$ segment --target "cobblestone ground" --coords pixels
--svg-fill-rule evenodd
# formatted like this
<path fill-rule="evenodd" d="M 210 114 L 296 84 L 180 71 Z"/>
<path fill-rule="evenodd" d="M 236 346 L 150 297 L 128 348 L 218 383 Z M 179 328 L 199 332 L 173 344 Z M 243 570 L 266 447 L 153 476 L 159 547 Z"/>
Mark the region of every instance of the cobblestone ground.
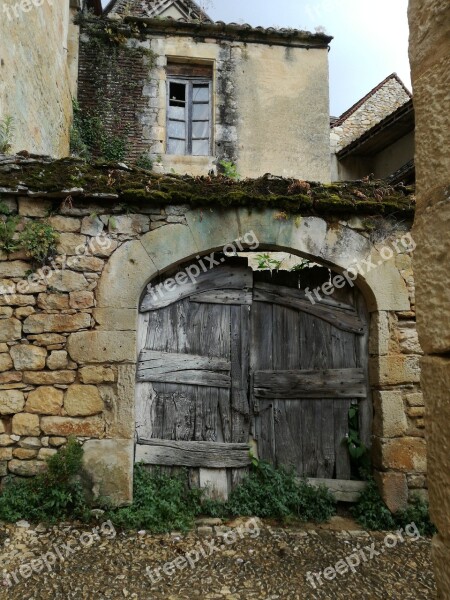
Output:
<path fill-rule="evenodd" d="M 30 527 L 25 521 L 13 526 L 0 524 L 1 599 L 24 600 L 109 599 L 166 600 L 197 599 L 237 600 L 320 599 L 427 599 L 436 597 L 430 558 L 430 540 L 404 537 L 404 542 L 396 536 L 352 530 L 279 528 L 244 519 L 234 523 L 231 529 L 208 522 L 189 534 L 152 535 L 145 532 L 116 532 L 100 522 L 98 531 L 93 535 L 91 528 L 65 524 L 55 527 Z M 307 572 L 319 574 L 308 583 Z M 331 571 L 324 570 L 334 565 L 342 574 Z"/>

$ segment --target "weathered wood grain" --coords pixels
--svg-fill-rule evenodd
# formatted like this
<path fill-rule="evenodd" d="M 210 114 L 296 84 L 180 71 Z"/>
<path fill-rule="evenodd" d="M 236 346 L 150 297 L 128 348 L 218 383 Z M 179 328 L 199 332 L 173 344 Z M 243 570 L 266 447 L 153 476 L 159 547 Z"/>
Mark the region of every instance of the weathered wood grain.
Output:
<path fill-rule="evenodd" d="M 344 309 L 337 307 L 328 305 L 317 301 L 314 305 L 309 299 L 302 297 L 305 294 L 300 290 L 287 287 L 257 282 L 254 287 L 253 300 L 256 302 L 265 302 L 293 308 L 310 314 L 330 323 L 339 329 L 352 332 L 361 335 L 364 333 L 365 326 L 354 309 Z"/>
<path fill-rule="evenodd" d="M 137 371 L 137 381 L 149 381 L 169 383 L 186 383 L 184 384 L 231 388 L 231 363 L 224 359 L 205 356 L 155 351 L 146 349 L 140 352 Z"/>
<path fill-rule="evenodd" d="M 136 447 L 136 461 L 154 465 L 197 467 L 212 468 L 217 469 L 246 467 L 251 463 L 248 444 L 240 444 L 198 441 L 176 441 L 161 439 L 141 440 Z"/>
<path fill-rule="evenodd" d="M 285 400 L 289 399 L 316 398 L 321 400 L 325 398 L 353 398 L 366 396 L 365 374 L 362 369 L 352 368 L 350 369 L 297 370 L 277 371 L 273 370 L 259 371 L 254 372 L 254 394 L 257 398 Z"/>
<path fill-rule="evenodd" d="M 222 265 L 201 273 L 192 281 L 186 277 L 187 281 L 181 284 L 174 283 L 168 286 L 169 290 L 162 281 L 161 285 L 151 286 L 148 291 L 144 296 L 140 308 L 141 312 L 152 311 L 166 307 L 176 302 L 192 295 L 207 291 L 218 290 L 247 290 L 252 288 L 252 273 L 251 269 L 243 267 L 237 267 L 226 265 Z"/>
<path fill-rule="evenodd" d="M 236 305 L 251 305 L 253 300 L 253 294 L 251 290 L 226 290 L 210 290 L 189 296 L 191 302 L 215 304 Z"/>

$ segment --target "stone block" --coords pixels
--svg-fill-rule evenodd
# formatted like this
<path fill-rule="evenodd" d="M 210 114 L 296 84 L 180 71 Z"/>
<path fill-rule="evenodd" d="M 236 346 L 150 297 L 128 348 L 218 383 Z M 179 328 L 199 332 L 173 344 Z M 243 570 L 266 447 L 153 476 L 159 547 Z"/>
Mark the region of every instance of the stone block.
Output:
<path fill-rule="evenodd" d="M 450 589 L 450 570 L 448 566 L 450 563 L 450 546 L 447 539 L 439 533 L 440 534 L 435 535 L 432 541 L 432 557 L 435 570 L 439 575 L 437 582 L 438 590 L 438 594 L 437 596 L 438 600 L 448 600 L 448 592 Z"/>
<path fill-rule="evenodd" d="M 79 219 L 57 215 L 55 215 L 51 217 L 50 216 L 49 221 L 50 225 L 59 232 L 64 233 L 75 233 L 80 231 L 81 223 Z"/>
<path fill-rule="evenodd" d="M 44 434 L 56 436 L 62 436 L 66 437 L 73 436 L 89 437 L 98 438 L 104 436 L 104 423 L 100 417 L 77 418 L 56 416 L 45 416 L 41 418 L 41 427 Z"/>
<path fill-rule="evenodd" d="M 0 393 L 0 414 L 3 415 L 14 414 L 22 411 L 25 403 L 24 396 L 23 392 L 16 390 L 2 390 Z"/>
<path fill-rule="evenodd" d="M 47 353 L 46 349 L 38 346 L 22 344 L 19 344 L 11 347 L 10 352 L 14 364 L 14 368 L 18 371 L 31 370 L 40 370 L 45 368 Z"/>
<path fill-rule="evenodd" d="M 13 434 L 23 436 L 36 436 L 40 435 L 39 417 L 35 414 L 23 413 L 19 413 L 14 415 L 12 419 L 12 430 Z"/>
<path fill-rule="evenodd" d="M 12 459 L 8 464 L 8 468 L 10 472 L 16 475 L 24 477 L 31 477 L 36 475 L 45 471 L 47 467 L 45 462 L 37 460 L 24 460 Z"/>
<path fill-rule="evenodd" d="M 0 277 L 10 277 L 25 278 L 31 266 L 30 263 L 24 261 L 18 260 L 13 261 L 4 261 L 0 262 Z"/>
<path fill-rule="evenodd" d="M 106 308 L 137 308 L 140 297 L 148 281 L 159 272 L 140 241 L 130 241 L 122 245 L 111 257 L 104 270 L 98 286 L 96 295 L 97 307 Z"/>
<path fill-rule="evenodd" d="M 20 448 L 15 448 L 13 451 L 13 457 L 22 460 L 27 460 L 36 458 L 38 454 L 38 450 L 32 449 L 21 448 L 19 447 Z"/>
<path fill-rule="evenodd" d="M 25 407 L 25 412 L 48 415 L 56 415 L 60 414 L 63 401 L 63 391 L 49 386 L 41 386 L 29 393 Z"/>
<path fill-rule="evenodd" d="M 12 360 L 9 354 L 5 353 L 1 353 L 3 354 L 0 354 L 0 372 L 8 371 L 12 368 L 13 364 Z"/>
<path fill-rule="evenodd" d="M 87 272 L 101 272 L 105 264 L 103 259 L 92 256 L 84 255 L 76 255 L 78 256 L 69 257 L 67 261 L 68 267 L 74 271 Z"/>
<path fill-rule="evenodd" d="M 420 357 L 415 355 L 389 355 L 378 357 L 370 357 L 369 363 L 370 380 L 372 384 L 377 386 L 396 385 L 411 383 L 418 383 L 420 380 Z"/>
<path fill-rule="evenodd" d="M 89 440 L 84 444 L 83 467 L 83 481 L 93 499 L 101 497 L 108 498 L 116 507 L 132 503 L 132 488 L 134 445 L 133 440 L 113 439 L 115 440 Z"/>
<path fill-rule="evenodd" d="M 130 214 L 128 215 L 119 215 L 109 220 L 108 228 L 111 233 L 130 235 L 142 234 L 148 232 L 150 224 L 149 217 L 141 214 Z"/>
<path fill-rule="evenodd" d="M 404 437 L 400 438 L 384 439 L 375 438 L 373 450 L 375 467 L 382 470 L 392 470 L 403 472 L 417 472 L 421 473 L 426 472 L 426 444 L 424 439 L 416 437 Z"/>
<path fill-rule="evenodd" d="M 51 200 L 45 200 L 41 199 L 37 200 L 32 198 L 24 197 L 19 197 L 18 202 L 18 209 L 19 215 L 26 217 L 37 217 L 44 218 L 48 216 L 48 214 L 52 207 L 52 203 Z"/>
<path fill-rule="evenodd" d="M 13 456 L 13 449 L 10 447 L 1 447 L 0 450 L 0 461 L 4 461 L 11 460 Z"/>
<path fill-rule="evenodd" d="M 59 371 L 40 371 L 36 372 L 30 371 L 23 373 L 23 379 L 24 383 L 37 385 L 69 384 L 75 382 L 75 372 L 71 370 L 63 370 Z"/>
<path fill-rule="evenodd" d="M 76 272 L 67 270 L 63 270 L 52 274 L 50 281 L 51 286 L 61 292 L 70 292 L 84 290 L 88 288 L 89 284 L 83 274 Z"/>
<path fill-rule="evenodd" d="M 134 363 L 136 360 L 136 336 L 135 332 L 122 332 L 119 336 L 116 331 L 85 331 L 71 334 L 68 339 L 67 348 L 71 359 L 80 364 L 91 363 L 101 363 L 130 362 Z"/>
<path fill-rule="evenodd" d="M 90 385 L 80 385 L 76 384 L 69 387 L 66 393 L 64 401 L 64 408 L 68 415 L 73 417 L 80 416 L 91 416 L 102 412 L 104 408 L 104 404 L 97 387 Z"/>
<path fill-rule="evenodd" d="M 401 391 L 373 391 L 374 418 L 374 424 L 373 428 L 374 434 L 383 437 L 400 437 L 406 432 L 407 426 L 407 420 Z"/>
<path fill-rule="evenodd" d="M 23 327 L 25 333 L 32 333 L 34 334 L 46 332 L 70 332 L 77 331 L 81 329 L 85 329 L 90 327 L 91 321 L 90 315 L 86 313 L 68 314 L 33 314 L 25 320 Z"/>
<path fill-rule="evenodd" d="M 432 421 L 427 437 L 429 462 L 428 477 L 432 519 L 444 539 L 450 542 L 450 495 L 448 491 L 450 486 L 450 457 L 448 428 L 450 421 L 450 404 L 449 400 L 450 380 L 450 360 L 438 357 L 424 357 L 422 361 L 422 383 L 427 413 Z"/>
<path fill-rule="evenodd" d="M 21 338 L 22 334 L 22 325 L 20 321 L 14 318 L 0 320 L 0 342 L 9 342 L 17 340 Z"/>
<path fill-rule="evenodd" d="M 68 367 L 68 356 L 67 351 L 63 350 L 56 350 L 51 352 L 51 353 L 47 360 L 47 366 L 50 370 L 54 370 L 65 369 Z"/>
<path fill-rule="evenodd" d="M 56 449 L 48 448 L 41 448 L 39 451 L 38 456 L 38 460 L 46 460 L 50 458 L 56 454 L 57 450 Z"/>
<path fill-rule="evenodd" d="M 32 449 L 38 449 L 41 447 L 42 443 L 41 444 L 41 439 L 37 437 L 24 437 L 26 438 L 22 438 L 19 442 L 19 446 L 23 448 Z"/>
<path fill-rule="evenodd" d="M 421 392 L 413 392 L 415 393 L 407 394 L 406 396 L 406 400 L 408 405 L 411 406 L 424 406 L 424 402 L 423 393 Z"/>
<path fill-rule="evenodd" d="M 104 224 L 100 218 L 96 216 L 87 216 L 83 218 L 81 225 L 81 233 L 85 235 L 92 236 L 94 237 L 102 233 L 104 228 Z"/>
<path fill-rule="evenodd" d="M 408 488 L 406 475 L 402 473 L 387 472 L 389 473 L 374 471 L 374 477 L 379 489 L 383 500 L 389 509 L 393 513 L 406 508 L 408 501 Z"/>
<path fill-rule="evenodd" d="M 0 447 L 4 447 L 13 445 L 16 443 L 15 440 L 12 439 L 10 435 L 4 434 L 0 434 Z"/>
<path fill-rule="evenodd" d="M 42 346 L 48 346 L 60 344 L 65 344 L 67 338 L 58 334 L 49 333 L 45 334 L 29 335 L 28 340 L 33 342 L 35 345 Z"/>
<path fill-rule="evenodd" d="M 198 248 L 191 231 L 188 226 L 174 224 L 160 229 L 154 230 L 142 237 L 141 241 L 143 245 L 156 267 L 161 271 L 170 266 L 179 264 L 190 260 L 198 254 Z M 169 238 L 171 243 L 166 243 Z"/>
<path fill-rule="evenodd" d="M 386 355 L 389 351 L 390 332 L 389 319 L 389 313 L 385 311 L 371 313 L 370 324 L 369 349 L 369 354 L 374 355 Z"/>
<path fill-rule="evenodd" d="M 38 307 L 43 310 L 64 310 L 69 309 L 69 298 L 67 294 L 60 293 L 62 294 L 38 294 Z"/>
<path fill-rule="evenodd" d="M 137 327 L 137 323 L 138 313 L 136 309 L 126 309 L 104 308 L 95 308 L 93 311 L 93 316 L 98 325 L 97 330 L 103 330 L 110 331 L 114 330 L 119 331 L 136 331 Z"/>
<path fill-rule="evenodd" d="M 63 255 L 76 255 L 80 254 L 84 252 L 86 241 L 86 236 L 74 233 L 62 233 L 59 238 L 57 249 L 58 254 Z"/>
<path fill-rule="evenodd" d="M 83 309 L 92 307 L 94 304 L 94 296 L 93 292 L 89 291 L 79 291 L 70 293 L 70 307 L 74 309 Z"/>
<path fill-rule="evenodd" d="M 10 371 L 6 372 L 0 373 L 0 385 L 21 382 L 23 377 L 22 373 L 19 373 L 15 371 Z M 15 386 L 10 386 L 13 387 Z"/>
<path fill-rule="evenodd" d="M 110 367 L 98 366 L 87 366 L 89 367 L 84 367 L 79 370 L 80 381 L 85 384 L 95 384 L 106 383 L 115 381 L 115 376 L 114 372 Z"/>

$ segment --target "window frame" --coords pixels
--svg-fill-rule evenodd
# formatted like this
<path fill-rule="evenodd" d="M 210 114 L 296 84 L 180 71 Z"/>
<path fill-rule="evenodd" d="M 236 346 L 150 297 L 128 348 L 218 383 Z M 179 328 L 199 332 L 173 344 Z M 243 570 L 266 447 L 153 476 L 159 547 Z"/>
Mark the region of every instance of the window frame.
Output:
<path fill-rule="evenodd" d="M 175 156 L 194 156 L 213 157 L 213 82 L 212 77 L 210 78 L 196 76 L 172 75 L 168 75 L 166 83 L 166 93 L 167 97 L 166 106 L 166 150 L 167 154 Z M 175 138 L 169 135 L 169 123 L 174 120 L 170 118 L 170 87 L 172 83 L 186 85 L 185 117 L 186 127 L 186 145 L 184 154 L 169 154 L 169 139 L 182 139 L 180 138 Z M 195 85 L 199 85 L 208 86 L 208 96 L 209 112 L 208 116 L 209 130 L 209 134 L 208 138 L 196 138 L 199 139 L 208 139 L 208 154 L 202 154 L 200 155 L 192 153 L 193 139 L 193 109 L 194 105 L 193 96 L 193 90 Z"/>

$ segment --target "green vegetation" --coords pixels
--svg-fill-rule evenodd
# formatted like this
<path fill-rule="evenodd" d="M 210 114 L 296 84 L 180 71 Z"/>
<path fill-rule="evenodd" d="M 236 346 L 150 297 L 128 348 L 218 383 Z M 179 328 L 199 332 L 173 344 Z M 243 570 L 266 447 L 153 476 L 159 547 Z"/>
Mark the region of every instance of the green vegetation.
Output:
<path fill-rule="evenodd" d="M 96 161 L 92 165 L 73 157 L 48 163 L 21 164 L 21 170 L 8 173 L 0 173 L 0 187 L 13 188 L 22 183 L 32 191 L 57 192 L 67 188 L 68 182 L 74 181 L 88 193 L 118 193 L 121 203 L 160 207 L 172 204 L 187 204 L 193 207 L 216 208 L 248 207 L 260 210 L 273 209 L 284 211 L 295 221 L 297 215 L 324 215 L 341 218 L 345 215 L 359 214 L 366 215 L 392 215 L 392 218 L 404 220 L 413 217 L 415 205 L 414 188 L 400 185 L 391 188 L 390 196 L 386 196 L 381 200 L 376 200 L 377 189 L 386 183 L 374 181 L 359 183 L 357 190 L 353 183 L 338 183 L 330 185 L 311 183 L 308 193 L 290 192 L 292 180 L 267 177 L 238 181 L 221 177 L 196 177 L 150 174 L 140 169 L 125 170 L 115 163 Z M 361 198 L 355 193 L 363 189 L 365 198 Z"/>
<path fill-rule="evenodd" d="M 366 488 L 362 493 L 357 503 L 351 510 L 352 513 L 360 525 L 369 530 L 388 530 L 403 527 L 414 522 L 421 535 L 433 535 L 436 530 L 430 519 L 428 505 L 417 497 L 413 499 L 406 509 L 392 514 L 383 501 L 379 492 L 376 482 L 371 477 Z"/>
<path fill-rule="evenodd" d="M 14 118 L 11 116 L 6 116 L 0 120 L 0 154 L 7 154 L 11 150 L 14 133 Z"/>
<path fill-rule="evenodd" d="M 7 216 L 0 219 L 0 249 L 8 254 L 12 253 L 19 249 L 20 245 L 20 242 L 16 235 L 16 228 L 19 222 L 20 217 L 16 216 Z"/>
<path fill-rule="evenodd" d="M 186 531 L 193 526 L 195 517 L 200 511 L 201 490 L 188 488 L 187 476 L 185 472 L 177 476 L 169 476 L 156 469 L 151 473 L 142 465 L 135 466 L 134 475 L 133 504 L 127 507 L 109 510 L 107 516 L 116 526 L 126 528 L 139 529 L 143 528 L 151 532 L 159 533 L 176 530 Z"/>
<path fill-rule="evenodd" d="M 73 121 L 71 129 L 70 142 L 71 154 L 86 160 L 91 160 L 93 156 L 97 156 L 107 161 L 123 161 L 127 152 L 127 136 L 125 132 L 113 134 L 109 132 L 110 127 L 105 126 L 104 116 L 99 112 L 83 114 L 76 100 L 73 103 Z M 115 120 L 116 130 L 119 124 L 119 118 L 117 116 Z"/>
<path fill-rule="evenodd" d="M 295 520 L 321 522 L 329 520 L 335 513 L 335 499 L 325 486 L 313 487 L 304 480 L 298 480 L 295 472 L 281 467 L 277 468 L 265 462 L 253 459 L 250 473 L 231 493 L 227 502 L 204 500 L 201 511 L 211 516 L 254 516 L 277 519 L 283 521 Z"/>
<path fill-rule="evenodd" d="M 0 520 L 12 522 L 22 519 L 33 521 L 53 522 L 69 518 L 87 518 L 88 509 L 82 487 L 76 477 L 80 470 L 83 452 L 82 448 L 76 440 L 70 439 L 65 447 L 56 454 L 47 460 L 47 470 L 33 478 L 8 481 L 0 497 Z"/>
<path fill-rule="evenodd" d="M 278 271 L 282 264 L 283 260 L 279 260 L 271 258 L 270 254 L 266 253 L 264 254 L 260 254 L 256 256 L 258 263 L 258 269 L 270 270 L 271 274 L 273 270 Z"/>
<path fill-rule="evenodd" d="M 219 164 L 221 168 L 223 176 L 229 179 L 239 181 L 240 177 L 239 173 L 237 172 L 237 168 L 235 164 L 233 162 L 229 161 L 221 160 Z"/>
<path fill-rule="evenodd" d="M 26 251 L 27 255 L 31 257 L 35 263 L 42 265 L 46 263 L 48 259 L 55 255 L 56 251 L 56 247 L 59 237 L 59 235 L 53 227 L 48 222 L 38 221 L 31 221 L 26 223 L 25 227 L 19 237 L 20 247 Z"/>
<path fill-rule="evenodd" d="M 348 423 L 349 431 L 343 442 L 347 444 L 352 467 L 352 473 L 355 478 L 360 478 L 367 479 L 371 470 L 370 454 L 368 449 L 364 444 L 360 438 L 359 423 L 359 404 L 357 403 L 351 405 L 348 412 Z"/>
<path fill-rule="evenodd" d="M 135 163 L 136 167 L 146 170 L 151 171 L 153 167 L 153 161 L 149 158 L 147 154 L 143 153 L 138 158 Z"/>

